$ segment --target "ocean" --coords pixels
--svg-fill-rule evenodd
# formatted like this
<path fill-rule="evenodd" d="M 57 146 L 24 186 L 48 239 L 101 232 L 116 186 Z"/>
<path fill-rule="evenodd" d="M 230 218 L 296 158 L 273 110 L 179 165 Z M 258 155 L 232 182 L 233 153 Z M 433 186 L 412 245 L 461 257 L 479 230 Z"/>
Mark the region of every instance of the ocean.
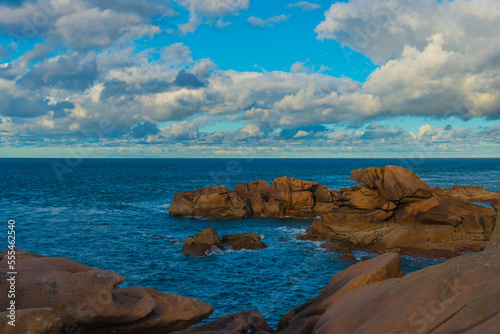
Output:
<path fill-rule="evenodd" d="M 264 179 L 271 183 L 275 177 L 287 176 L 318 182 L 334 189 L 355 185 L 349 178 L 350 170 L 375 166 L 398 165 L 409 168 L 431 186 L 476 185 L 494 191 L 500 190 L 500 159 L 184 159 L 0 159 L 0 216 L 7 232 L 7 220 L 16 220 L 16 246 L 47 256 L 67 257 L 92 267 L 113 271 L 124 275 L 127 280 L 119 287 L 136 286 L 150 286 L 160 291 L 198 298 L 214 306 L 215 312 L 208 320 L 243 310 L 259 310 L 272 327 L 276 325 L 282 315 L 317 295 L 335 273 L 353 264 L 339 260 L 340 254 L 327 253 L 315 242 L 295 240 L 311 225 L 311 219 L 285 219 L 255 218 L 233 221 L 170 217 L 167 210 L 175 193 L 207 186 L 223 184 L 232 189 L 235 183 Z M 222 235 L 235 233 L 254 232 L 260 233 L 269 248 L 257 251 L 227 251 L 200 258 L 191 258 L 181 253 L 182 243 L 175 243 L 208 227 L 213 227 Z M 443 259 L 404 256 L 402 266 L 405 272 L 411 272 L 443 261 Z M 354 252 L 358 258 L 369 254 Z"/>

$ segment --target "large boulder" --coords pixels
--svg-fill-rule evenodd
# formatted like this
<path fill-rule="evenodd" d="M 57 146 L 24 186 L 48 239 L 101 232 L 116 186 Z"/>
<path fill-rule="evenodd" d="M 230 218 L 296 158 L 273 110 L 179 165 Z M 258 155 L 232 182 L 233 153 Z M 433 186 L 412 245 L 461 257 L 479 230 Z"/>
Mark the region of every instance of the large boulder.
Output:
<path fill-rule="evenodd" d="M 209 305 L 197 299 L 171 294 L 161 293 L 154 289 L 150 288 L 143 289 L 152 296 L 155 301 L 156 305 L 152 312 L 145 317 L 135 322 L 117 325 L 110 325 L 99 328 L 93 328 L 91 332 L 95 334 L 120 333 L 149 334 L 161 334 L 184 329 L 205 319 L 213 312 L 213 308 Z"/>
<path fill-rule="evenodd" d="M 214 228 L 206 228 L 196 235 L 191 236 L 187 238 L 181 251 L 189 255 L 197 257 L 206 255 L 206 252 L 211 250 L 220 249 L 222 244 L 217 232 Z"/>
<path fill-rule="evenodd" d="M 124 277 L 116 273 L 92 268 L 66 258 L 46 257 L 27 252 L 17 251 L 16 264 L 17 275 L 16 280 L 16 309 L 21 310 L 31 309 L 31 311 L 25 311 L 23 321 L 26 327 L 33 326 L 40 321 L 47 321 L 47 332 L 59 325 L 59 313 L 65 325 L 76 326 L 80 331 L 95 333 L 102 332 L 113 333 L 105 328 L 120 328 L 120 333 L 155 333 L 186 328 L 207 317 L 213 312 L 213 308 L 204 302 L 191 298 L 160 293 L 154 289 L 139 287 L 115 288 L 125 281 Z M 9 271 L 4 257 L 0 265 L 0 293 L 7 296 Z M 0 301 L 0 308 L 7 309 L 9 300 L 3 297 Z"/>
<path fill-rule="evenodd" d="M 224 186 L 213 186 L 199 189 L 187 192 L 181 192 L 175 195 L 173 199 L 172 204 L 169 208 L 170 215 L 175 216 L 199 216 L 217 219 L 241 219 L 246 218 L 252 215 L 251 204 L 249 200 L 241 196 L 235 191 L 230 191 Z"/>
<path fill-rule="evenodd" d="M 432 196 L 432 190 L 428 184 L 420 180 L 416 174 L 405 168 L 397 166 L 387 166 L 384 168 L 379 168 L 375 167 L 364 169 L 353 170 L 351 173 L 350 179 L 356 182 L 360 182 L 374 189 L 377 189 L 384 199 L 391 201 L 398 201 L 406 197 L 415 198 L 426 198 Z"/>
<path fill-rule="evenodd" d="M 254 216 L 260 216 L 264 213 L 264 209 L 265 203 L 269 200 L 271 189 L 267 181 L 263 180 L 257 180 L 248 184 L 246 183 L 242 183 L 235 185 L 235 189 L 237 193 L 241 196 L 249 199 L 251 205 L 252 211 Z"/>
<path fill-rule="evenodd" d="M 192 333 L 217 334 L 232 334 L 253 333 L 268 334 L 273 333 L 276 331 L 270 327 L 260 313 L 256 311 L 244 311 L 225 316 L 208 323 L 186 329 L 175 333 L 175 334 L 185 333 L 183 334 Z"/>
<path fill-rule="evenodd" d="M 328 308 L 330 306 L 335 303 L 343 296 L 350 292 L 363 286 L 371 284 L 392 278 L 400 277 L 402 273 L 400 269 L 400 255 L 393 253 L 387 253 L 375 258 L 355 264 L 344 270 L 334 275 L 327 286 L 322 290 L 318 296 L 308 302 L 289 312 L 282 317 L 278 326 L 278 332 L 284 334 L 310 333 L 320 318 Z"/>
<path fill-rule="evenodd" d="M 500 249 L 460 256 L 441 264 L 426 268 L 397 279 L 391 279 L 360 287 L 343 295 L 330 305 L 319 318 L 311 333 L 324 334 L 335 333 L 339 334 L 366 333 L 376 334 L 397 333 L 496 333 L 500 327 Z"/>
<path fill-rule="evenodd" d="M 222 237 L 222 243 L 230 246 L 234 250 L 240 250 L 244 249 L 251 250 L 256 250 L 263 249 L 269 247 L 261 241 L 261 235 L 257 233 L 244 233 L 242 234 L 238 234 L 226 235 Z"/>

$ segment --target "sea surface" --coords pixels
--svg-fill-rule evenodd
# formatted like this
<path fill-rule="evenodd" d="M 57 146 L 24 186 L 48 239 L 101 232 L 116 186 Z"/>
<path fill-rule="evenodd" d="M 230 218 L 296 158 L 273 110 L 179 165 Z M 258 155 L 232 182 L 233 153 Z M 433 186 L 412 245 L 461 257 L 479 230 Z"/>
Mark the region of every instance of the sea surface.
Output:
<path fill-rule="evenodd" d="M 319 243 L 295 240 L 311 225 L 311 219 L 282 219 L 260 218 L 232 221 L 175 218 L 170 217 L 167 210 L 175 193 L 207 186 L 223 184 L 232 189 L 235 183 L 264 179 L 271 183 L 273 179 L 285 175 L 321 183 L 332 189 L 353 186 L 354 182 L 349 180 L 350 170 L 375 166 L 400 165 L 411 169 L 431 186 L 476 185 L 494 191 L 500 190 L 500 159 L 207 159 L 0 159 L 0 218 L 5 224 L 5 246 L 7 237 L 7 219 L 16 220 L 17 246 L 47 256 L 67 257 L 87 265 L 120 273 L 128 279 L 122 286 L 149 286 L 165 292 L 198 298 L 214 306 L 216 310 L 209 320 L 228 314 L 245 310 L 259 310 L 271 326 L 275 326 L 283 314 L 316 296 L 334 274 L 352 264 L 338 259 L 341 255 L 324 252 Z M 214 227 L 220 235 L 249 232 L 259 232 L 269 248 L 257 251 L 227 251 L 200 258 L 190 258 L 181 253 L 182 243 L 176 243 L 208 227 Z M 430 259 L 404 256 L 402 266 L 406 273 L 444 261 L 439 258 Z M 375 256 L 358 252 L 354 256 Z"/>

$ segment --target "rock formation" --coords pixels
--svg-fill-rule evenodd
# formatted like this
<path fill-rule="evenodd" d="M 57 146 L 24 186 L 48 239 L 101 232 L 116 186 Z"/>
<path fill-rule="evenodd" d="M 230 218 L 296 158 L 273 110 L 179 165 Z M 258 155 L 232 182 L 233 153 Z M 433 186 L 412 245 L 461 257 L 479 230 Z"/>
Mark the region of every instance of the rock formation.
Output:
<path fill-rule="evenodd" d="M 393 253 L 387 253 L 373 259 L 357 263 L 342 271 L 333 276 L 328 285 L 322 290 L 318 296 L 284 315 L 281 319 L 278 325 L 278 332 L 283 334 L 310 333 L 315 326 L 321 315 L 333 304 L 341 297 L 351 291 L 362 286 L 385 280 L 402 276 L 403 274 L 400 270 L 400 258 L 399 254 Z"/>
<path fill-rule="evenodd" d="M 223 236 L 221 241 L 216 230 L 212 228 L 205 229 L 197 235 L 191 236 L 187 238 L 181 251 L 191 256 L 197 257 L 207 255 L 207 251 L 214 251 L 229 248 L 229 246 L 234 250 L 240 250 L 244 249 L 251 250 L 255 250 L 267 248 L 267 245 L 261 241 L 261 236 L 257 233 L 251 233 L 235 234 Z"/>
<path fill-rule="evenodd" d="M 340 334 L 363 333 L 377 334 L 394 333 L 497 333 L 500 326 L 500 245 L 498 241 L 500 227 L 498 223 L 486 251 L 459 256 L 447 261 L 404 276 L 400 268 L 400 254 L 390 252 L 358 263 L 334 275 L 318 296 L 285 314 L 279 322 L 277 334 Z M 195 327 L 188 327 L 208 317 L 214 309 L 209 305 L 196 299 L 162 293 L 150 288 L 133 287 L 116 289 L 117 285 L 124 281 L 123 277 L 115 273 L 91 268 L 65 258 L 44 257 L 30 252 L 17 251 L 17 270 L 23 274 L 17 276 L 17 321 L 15 329 L 6 325 L 6 311 L 0 318 L 0 333 L 56 334 L 63 332 L 96 333 L 168 333 L 241 334 L 245 333 L 266 334 L 275 333 L 258 311 L 238 312 Z M 8 288 L 6 279 L 7 263 L 4 252 L 0 254 L 0 293 L 6 293 Z M 0 307 L 6 309 L 8 301 L 0 298 Z"/>
<path fill-rule="evenodd" d="M 484 250 L 487 250 L 500 249 L 500 210 L 497 214 L 496 226 L 488 243 Z"/>
<path fill-rule="evenodd" d="M 240 250 L 244 249 L 251 250 L 256 250 L 263 249 L 269 247 L 261 241 L 261 236 L 257 233 L 244 233 L 242 234 L 235 234 L 223 236 L 222 243 L 230 246 L 234 250 Z"/>
<path fill-rule="evenodd" d="M 361 184 L 338 190 L 330 190 L 325 186 L 312 182 L 286 177 L 277 178 L 271 185 L 262 180 L 237 184 L 234 191 L 227 190 L 225 186 L 203 188 L 190 192 L 182 192 L 175 195 L 169 211 L 171 215 L 198 216 L 222 219 L 239 219 L 256 216 L 310 218 L 320 216 L 307 231 L 305 239 L 318 240 L 327 240 L 353 248 L 366 248 L 380 251 L 393 250 L 427 252 L 445 255 L 455 255 L 461 251 L 477 251 L 483 249 L 490 238 L 495 222 L 495 210 L 474 204 L 474 202 L 482 202 L 491 203 L 494 207 L 500 199 L 500 195 L 479 187 L 468 186 L 445 189 L 431 187 L 410 170 L 395 166 L 387 166 L 383 168 L 374 168 L 352 170 L 350 179 Z"/>
<path fill-rule="evenodd" d="M 320 334 L 335 333 L 339 334 L 366 333 L 376 334 L 397 333 L 497 333 L 500 326 L 500 249 L 455 257 L 444 263 L 426 268 L 397 279 L 390 279 L 359 287 L 335 300 L 318 318 L 311 332 L 294 332 Z"/>
<path fill-rule="evenodd" d="M 59 312 L 50 308 L 36 308 L 32 309 L 26 309 L 16 310 L 15 327 L 8 324 L 10 320 L 7 316 L 10 312 L 4 312 L 0 313 L 0 333 L 5 334 L 17 334 L 21 333 L 44 334 L 59 334 L 64 325 L 63 318 Z"/>
<path fill-rule="evenodd" d="M 234 190 L 230 191 L 224 186 L 215 186 L 213 187 L 208 187 L 191 191 L 180 192 L 175 195 L 172 204 L 169 208 L 170 215 L 175 216 L 199 216 L 220 219 L 237 219 L 251 217 L 251 207 L 249 201 L 241 196 Z"/>
<path fill-rule="evenodd" d="M 126 279 L 117 273 L 92 268 L 66 258 L 44 257 L 33 253 L 16 250 L 16 269 L 18 273 L 16 280 L 16 307 L 18 312 L 20 333 L 59 333 L 61 327 L 84 333 L 166 333 L 187 328 L 210 316 L 214 310 L 211 306 L 197 299 L 159 292 L 151 288 L 135 287 L 115 288 Z M 8 281 L 7 256 L 3 252 L 0 267 L 0 293 L 7 297 Z M 6 298 L 0 298 L 0 308 L 6 310 L 10 301 Z M 0 332 L 4 333 L 4 328 Z"/>
<path fill-rule="evenodd" d="M 222 246 L 221 241 L 216 230 L 212 228 L 205 229 L 197 235 L 191 236 L 187 238 L 181 251 L 191 256 L 204 256 L 208 250 L 220 249 Z"/>

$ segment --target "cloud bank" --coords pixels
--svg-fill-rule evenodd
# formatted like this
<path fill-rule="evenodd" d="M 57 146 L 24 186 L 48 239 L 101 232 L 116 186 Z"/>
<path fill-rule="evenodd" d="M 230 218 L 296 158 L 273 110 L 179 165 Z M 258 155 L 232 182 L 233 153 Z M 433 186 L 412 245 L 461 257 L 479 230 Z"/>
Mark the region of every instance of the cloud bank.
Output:
<path fill-rule="evenodd" d="M 499 120 L 500 114 L 500 4 L 494 0 L 412 1 L 352 0 L 348 3 L 333 3 L 315 29 L 318 39 L 342 43 L 347 60 L 353 52 L 362 53 L 379 65 L 363 83 L 350 78 L 327 75 L 299 60 L 290 67 L 291 71 L 248 71 L 222 70 L 210 59 L 193 59 L 190 46 L 180 43 L 146 49 L 138 47 L 135 41 L 170 33 L 157 24 L 158 19 L 178 16 L 179 5 L 189 13 L 187 22 L 179 25 L 177 34 L 189 34 L 205 23 L 220 28 L 228 25 L 224 18 L 240 14 L 250 8 L 249 0 L 223 0 L 136 1 L 122 0 L 109 3 L 95 0 L 34 1 L 0 2 L 0 33 L 10 41 L 0 48 L 0 87 L 0 138 L 5 146 L 59 146 L 76 145 L 89 136 L 105 147 L 176 144 L 186 152 L 196 152 L 198 147 L 209 146 L 219 152 L 247 152 L 237 147 L 261 148 L 261 152 L 280 148 L 293 153 L 305 147 L 365 152 L 379 148 L 390 151 L 423 146 L 432 151 L 473 151 L 480 147 L 494 151 L 500 137 L 499 127 L 451 128 L 422 125 L 417 132 L 379 125 L 380 120 L 399 116 Z M 252 26 L 269 27 L 290 17 L 284 14 L 263 19 L 251 15 L 247 20 Z M 34 47 L 14 58 L 13 50 L 27 40 L 32 41 Z M 320 6 L 301 1 L 288 6 L 311 10 Z M 227 122 L 237 125 L 237 129 L 204 130 Z"/>

